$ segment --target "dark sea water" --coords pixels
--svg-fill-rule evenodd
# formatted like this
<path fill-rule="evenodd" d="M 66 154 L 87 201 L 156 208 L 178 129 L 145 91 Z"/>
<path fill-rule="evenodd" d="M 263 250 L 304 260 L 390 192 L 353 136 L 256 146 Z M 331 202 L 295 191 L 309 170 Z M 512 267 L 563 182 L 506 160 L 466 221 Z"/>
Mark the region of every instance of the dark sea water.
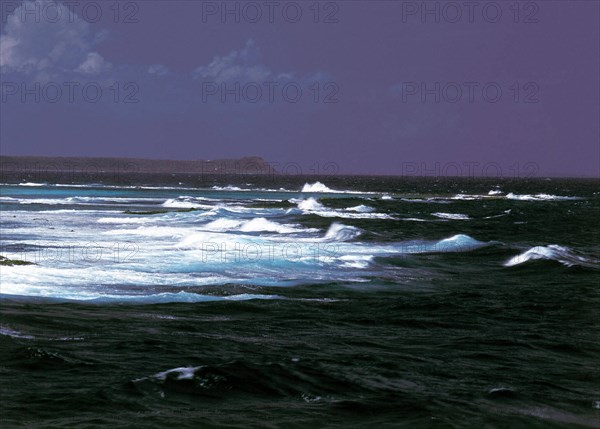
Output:
<path fill-rule="evenodd" d="M 1 256 L 33 265 L 1 265 L 0 376 L 0 427 L 63 428 L 207 428 L 399 427 L 404 428 L 557 428 L 600 427 L 600 182 L 596 180 L 387 178 L 369 177 L 205 177 L 140 175 L 92 184 L 36 183 L 1 185 Z"/>

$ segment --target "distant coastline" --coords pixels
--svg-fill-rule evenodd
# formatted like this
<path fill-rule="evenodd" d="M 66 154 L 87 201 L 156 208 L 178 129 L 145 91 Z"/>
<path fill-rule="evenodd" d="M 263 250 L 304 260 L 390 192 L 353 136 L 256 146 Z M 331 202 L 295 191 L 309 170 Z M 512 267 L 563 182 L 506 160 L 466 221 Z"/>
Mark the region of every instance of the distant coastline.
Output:
<path fill-rule="evenodd" d="M 255 175 L 272 174 L 276 171 L 262 158 L 257 156 L 234 159 L 200 160 L 158 160 L 138 158 L 104 157 L 55 157 L 33 156 L 0 156 L 0 169 L 3 174 L 16 173 L 85 173 L 89 174 L 96 173 L 100 174 L 121 173 L 126 174 L 137 173 L 154 174 L 250 174 Z"/>
<path fill-rule="evenodd" d="M 115 157 L 69 157 L 47 156 L 14 156 L 0 155 L 0 183 L 29 182 L 58 182 L 65 181 L 80 182 L 101 181 L 120 182 L 128 177 L 151 175 L 184 176 L 209 179 L 210 177 L 229 176 L 245 177 L 250 176 L 266 176 L 282 178 L 287 176 L 302 177 L 319 177 L 329 179 L 336 177 L 367 176 L 372 177 L 403 177 L 407 179 L 422 179 L 449 178 L 459 180 L 470 180 L 497 181 L 526 179 L 531 180 L 565 179 L 582 180 L 599 180 L 600 176 L 573 176 L 547 175 L 514 177 L 512 170 L 510 175 L 497 177 L 476 175 L 450 175 L 422 174 L 418 171 L 401 174 L 335 173 L 323 171 L 322 174 L 315 174 L 311 168 L 302 175 L 302 169 L 292 169 L 293 174 L 288 171 L 277 171 L 278 163 L 271 163 L 258 156 L 209 160 L 204 159 L 188 160 L 164 160 L 141 158 Z"/>

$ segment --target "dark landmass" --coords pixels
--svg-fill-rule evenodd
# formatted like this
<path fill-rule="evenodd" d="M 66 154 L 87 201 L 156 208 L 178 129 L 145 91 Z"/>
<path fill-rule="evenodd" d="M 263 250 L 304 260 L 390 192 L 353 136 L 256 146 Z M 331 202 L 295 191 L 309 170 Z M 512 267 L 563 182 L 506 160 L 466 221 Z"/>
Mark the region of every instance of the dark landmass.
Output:
<path fill-rule="evenodd" d="M 238 159 L 198 160 L 158 160 L 131 158 L 96 158 L 74 157 L 41 157 L 19 156 L 0 156 L 0 168 L 3 172 L 87 173 L 119 173 L 123 174 L 140 173 L 205 174 L 246 174 L 250 175 L 273 174 L 275 170 L 260 157 L 246 157 Z"/>
<path fill-rule="evenodd" d="M 128 184 L 146 183 L 145 176 L 166 176 L 167 181 L 177 184 L 179 180 L 209 181 L 213 178 L 231 176 L 239 177 L 258 176 L 262 177 L 276 175 L 275 169 L 261 157 L 246 157 L 238 159 L 200 160 L 158 160 L 131 158 L 106 158 L 17 156 L 0 156 L 0 182 L 5 183 L 34 182 L 61 183 L 79 183 Z"/>

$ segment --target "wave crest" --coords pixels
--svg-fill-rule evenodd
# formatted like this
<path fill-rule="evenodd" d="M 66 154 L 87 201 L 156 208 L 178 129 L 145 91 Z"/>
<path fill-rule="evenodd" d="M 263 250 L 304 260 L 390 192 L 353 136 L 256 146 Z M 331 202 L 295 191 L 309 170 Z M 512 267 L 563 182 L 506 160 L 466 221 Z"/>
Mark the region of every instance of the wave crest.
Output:
<path fill-rule="evenodd" d="M 355 238 L 361 234 L 361 232 L 358 228 L 351 226 L 344 225 L 340 223 L 335 222 L 331 224 L 331 225 L 325 235 L 324 240 L 329 241 L 347 241 Z"/>
<path fill-rule="evenodd" d="M 533 261 L 545 260 L 558 262 L 568 267 L 578 266 L 596 269 L 600 269 L 600 261 L 577 255 L 569 247 L 553 244 L 545 246 L 535 246 L 520 254 L 513 257 L 503 264 L 507 267 L 512 267 L 532 262 Z"/>
<path fill-rule="evenodd" d="M 305 183 L 301 191 L 301 192 L 312 193 L 336 193 L 341 192 L 332 189 L 328 187 L 322 183 L 317 181 L 317 182 L 311 184 L 309 183 Z"/>

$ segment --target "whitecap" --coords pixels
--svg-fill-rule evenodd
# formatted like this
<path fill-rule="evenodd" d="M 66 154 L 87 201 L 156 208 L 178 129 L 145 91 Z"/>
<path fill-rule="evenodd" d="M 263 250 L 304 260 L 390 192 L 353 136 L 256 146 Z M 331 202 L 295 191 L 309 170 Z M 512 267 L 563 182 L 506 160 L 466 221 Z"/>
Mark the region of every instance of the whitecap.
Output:
<path fill-rule="evenodd" d="M 455 200 L 460 200 L 469 201 L 482 199 L 487 197 L 488 196 L 479 195 L 459 194 L 457 194 L 450 199 Z"/>
<path fill-rule="evenodd" d="M 282 234 L 311 231 L 315 231 L 314 229 L 310 230 L 304 230 L 291 225 L 280 224 L 269 220 L 263 217 L 259 217 L 246 221 L 237 220 L 225 218 L 220 218 L 208 223 L 201 228 L 205 230 L 219 232 L 232 231 L 234 230 L 242 232 L 274 232 Z"/>
<path fill-rule="evenodd" d="M 351 226 L 344 225 L 340 223 L 335 222 L 331 224 L 331 225 L 325 235 L 324 240 L 329 241 L 347 241 L 355 238 L 361 234 L 361 230 L 355 227 Z"/>
<path fill-rule="evenodd" d="M 545 246 L 535 246 L 520 254 L 511 258 L 503 264 L 504 266 L 511 267 L 538 260 L 551 260 L 556 261 L 568 267 L 577 266 L 581 266 L 591 268 L 600 268 L 600 261 L 595 260 L 577 255 L 569 247 L 553 244 Z"/>
<path fill-rule="evenodd" d="M 0 335 L 8 336 L 13 338 L 26 339 L 35 339 L 35 337 L 30 335 L 23 334 L 20 332 L 11 328 L 4 326 L 0 326 Z"/>
<path fill-rule="evenodd" d="M 264 218 L 255 218 L 251 220 L 243 223 L 240 228 L 240 231 L 245 232 L 258 232 L 262 231 L 282 233 L 289 233 L 298 232 L 299 230 L 293 227 L 279 224 L 275 222 L 270 221 Z"/>
<path fill-rule="evenodd" d="M 173 208 L 181 208 L 185 209 L 196 208 L 202 209 L 209 210 L 213 208 L 213 206 L 197 202 L 197 199 L 190 197 L 179 197 L 175 199 L 169 199 L 162 203 L 162 207 Z"/>
<path fill-rule="evenodd" d="M 447 213 L 437 212 L 439 213 L 432 213 L 432 215 L 442 219 L 453 220 L 470 220 L 471 218 L 467 215 L 463 214 Z"/>
<path fill-rule="evenodd" d="M 230 185 L 224 187 L 218 186 L 213 186 L 212 188 L 213 190 L 222 191 L 243 191 L 243 189 L 239 187 Z"/>
<path fill-rule="evenodd" d="M 300 200 L 298 203 L 298 207 L 300 210 L 307 211 L 321 211 L 326 210 L 325 207 L 314 198 L 312 197 L 309 198 L 305 200 Z"/>
<path fill-rule="evenodd" d="M 351 219 L 396 219 L 389 215 L 382 213 L 371 213 L 371 208 L 363 205 L 354 207 L 346 210 L 342 210 L 330 209 L 326 207 L 313 197 L 309 197 L 308 199 L 302 200 L 293 199 L 289 201 L 298 203 L 298 209 L 302 211 L 305 214 L 314 214 L 323 217 L 329 217 L 327 218 L 335 217 Z M 347 212 L 352 209 L 351 213 Z"/>
<path fill-rule="evenodd" d="M 364 205 L 359 205 L 357 206 L 348 208 L 345 210 L 361 213 L 370 213 L 374 211 L 374 208 Z"/>
<path fill-rule="evenodd" d="M 506 199 L 525 201 L 557 201 L 576 200 L 580 200 L 580 197 L 572 196 L 561 196 L 546 194 L 540 193 L 542 194 L 530 195 L 526 194 L 522 195 L 511 193 L 506 195 Z"/>
<path fill-rule="evenodd" d="M 341 194 L 357 194 L 361 195 L 372 194 L 378 194 L 375 192 L 366 192 L 346 190 L 335 190 L 330 188 L 324 184 L 318 181 L 314 183 L 305 183 L 301 191 L 303 193 L 318 193 Z"/>
<path fill-rule="evenodd" d="M 128 217 L 104 217 L 97 220 L 98 223 L 109 224 L 137 224 L 154 222 L 156 219 L 151 218 L 147 217 L 134 217 L 136 218 Z"/>
<path fill-rule="evenodd" d="M 337 193 L 340 191 L 336 191 L 328 187 L 322 183 L 317 181 L 317 182 L 311 184 L 309 183 L 305 183 L 301 191 L 301 192 L 310 193 Z"/>
<path fill-rule="evenodd" d="M 439 241 L 433 247 L 439 251 L 453 252 L 460 251 L 471 250 L 488 245 L 490 243 L 485 243 L 477 240 L 467 235 L 463 234 L 458 234 L 453 236 Z"/>
<path fill-rule="evenodd" d="M 204 366 L 197 366 L 195 367 L 180 367 L 171 369 L 161 372 L 157 373 L 150 377 L 161 381 L 165 381 L 169 377 L 173 377 L 178 380 L 184 380 L 193 379 L 197 371 Z M 133 382 L 144 380 L 142 379 L 138 379 Z"/>
<path fill-rule="evenodd" d="M 39 183 L 28 182 L 24 183 L 19 183 L 18 186 L 34 187 L 38 187 L 47 186 L 47 183 Z"/>

